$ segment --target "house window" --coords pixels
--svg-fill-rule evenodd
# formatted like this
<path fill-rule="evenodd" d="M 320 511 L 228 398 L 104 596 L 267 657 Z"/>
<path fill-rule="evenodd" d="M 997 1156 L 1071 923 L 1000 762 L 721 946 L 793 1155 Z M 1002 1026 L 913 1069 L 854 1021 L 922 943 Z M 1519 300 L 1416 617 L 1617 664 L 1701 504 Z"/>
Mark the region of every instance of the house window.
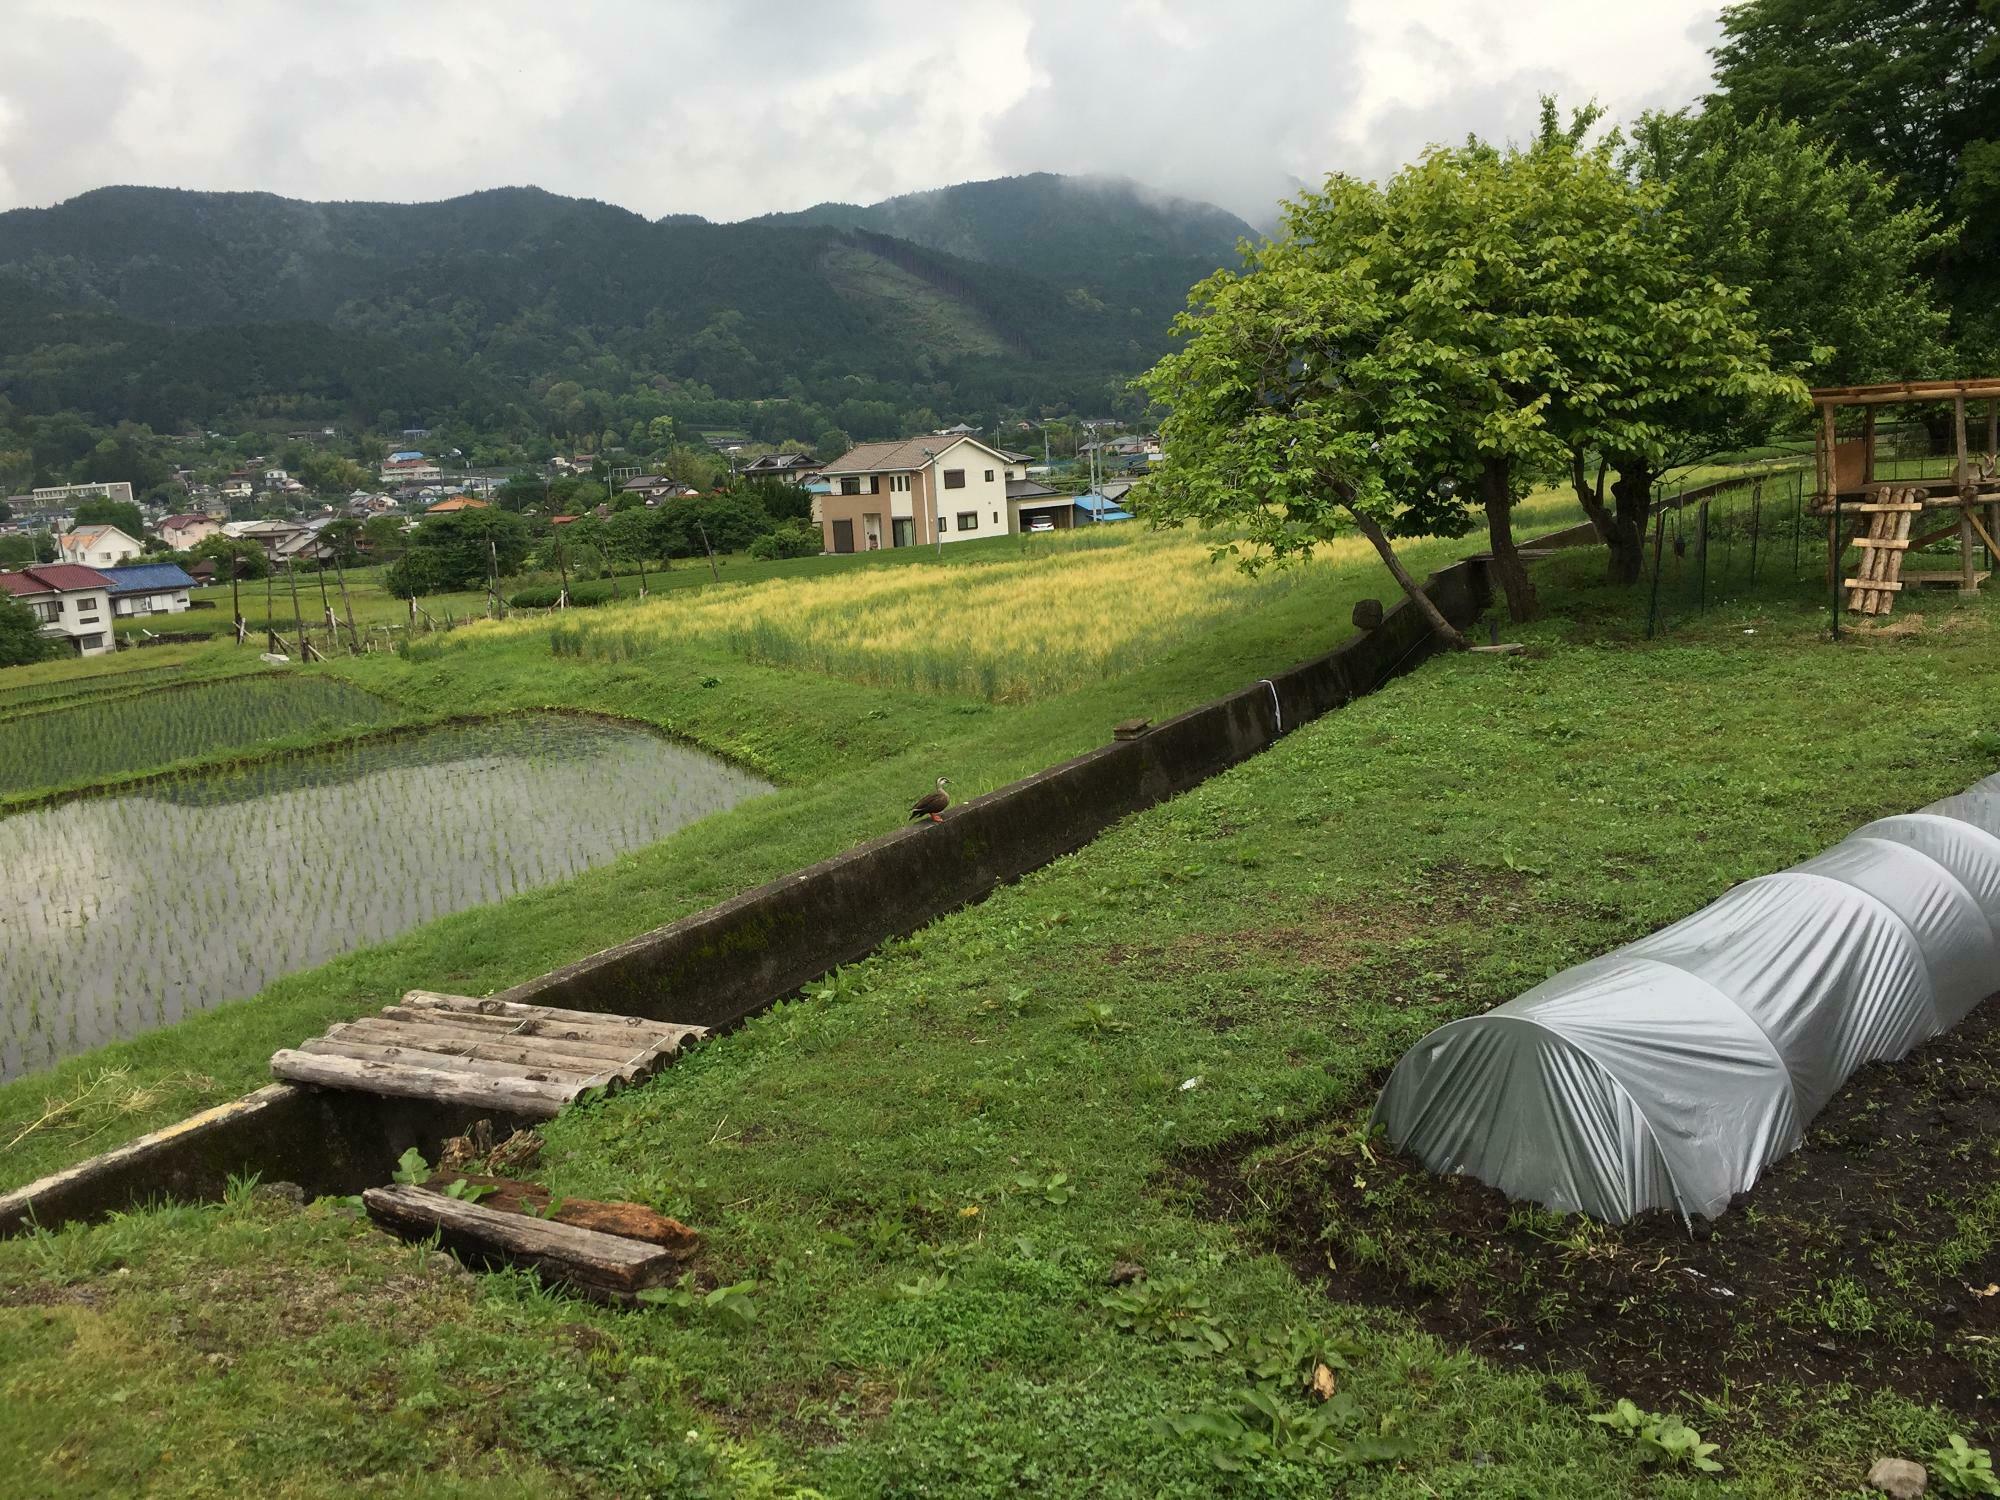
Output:
<path fill-rule="evenodd" d="M 943 484 L 945 489 L 954 489 L 966 487 L 965 471 L 961 469 L 943 471 Z"/>
<path fill-rule="evenodd" d="M 861 493 L 859 476 L 845 476 L 840 479 L 840 494 L 845 495 L 857 495 Z"/>
<path fill-rule="evenodd" d="M 984 482 L 991 484 L 994 480 L 994 472 L 991 468 L 984 471 Z"/>
<path fill-rule="evenodd" d="M 977 526 L 977 512 L 961 512 L 956 515 L 957 529 L 962 532 L 976 530 Z"/>
<path fill-rule="evenodd" d="M 61 600 L 34 603 L 32 607 L 38 619 L 45 623 L 56 622 L 62 614 L 63 604 Z"/>

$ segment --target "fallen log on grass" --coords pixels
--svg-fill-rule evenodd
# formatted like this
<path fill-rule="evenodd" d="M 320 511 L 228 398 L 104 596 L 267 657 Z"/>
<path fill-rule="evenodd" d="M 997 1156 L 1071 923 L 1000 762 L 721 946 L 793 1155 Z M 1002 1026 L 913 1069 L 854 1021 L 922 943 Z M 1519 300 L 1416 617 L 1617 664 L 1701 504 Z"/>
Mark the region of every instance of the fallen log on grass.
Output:
<path fill-rule="evenodd" d="M 424 1187 L 400 1185 L 369 1189 L 362 1196 L 365 1209 L 376 1223 L 405 1239 L 420 1241 L 434 1238 L 462 1260 L 487 1267 L 510 1266 L 531 1270 L 547 1284 L 570 1287 L 595 1300 L 630 1304 L 639 1292 L 675 1281 L 686 1266 L 687 1252 L 636 1239 L 470 1202 Z"/>

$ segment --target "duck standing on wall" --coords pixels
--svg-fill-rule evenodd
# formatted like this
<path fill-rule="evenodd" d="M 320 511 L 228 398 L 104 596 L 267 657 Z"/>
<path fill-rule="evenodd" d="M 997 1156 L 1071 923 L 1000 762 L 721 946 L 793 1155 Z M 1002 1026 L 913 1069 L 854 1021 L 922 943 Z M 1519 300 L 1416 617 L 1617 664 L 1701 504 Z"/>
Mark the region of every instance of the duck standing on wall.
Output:
<path fill-rule="evenodd" d="M 949 806 L 950 799 L 945 789 L 949 783 L 947 777 L 941 776 L 937 778 L 935 790 L 922 797 L 913 804 L 910 813 L 911 820 L 928 818 L 932 823 L 942 822 L 940 814 Z"/>

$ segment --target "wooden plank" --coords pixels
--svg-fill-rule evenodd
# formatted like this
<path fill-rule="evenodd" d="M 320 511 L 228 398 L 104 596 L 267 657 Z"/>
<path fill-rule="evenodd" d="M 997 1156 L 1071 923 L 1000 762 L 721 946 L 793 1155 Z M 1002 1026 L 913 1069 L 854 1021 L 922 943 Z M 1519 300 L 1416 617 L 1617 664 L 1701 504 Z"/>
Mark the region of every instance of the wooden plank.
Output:
<path fill-rule="evenodd" d="M 323 1040 L 370 1046 L 393 1046 L 429 1051 L 442 1056 L 459 1057 L 520 1066 L 549 1067 L 615 1078 L 622 1083 L 633 1083 L 657 1070 L 659 1062 L 650 1057 L 637 1061 L 601 1055 L 611 1049 L 572 1050 L 585 1044 L 548 1045 L 536 1039 L 514 1040 L 506 1039 L 488 1040 L 478 1035 L 369 1019 L 330 1027 Z"/>
<path fill-rule="evenodd" d="M 329 1036 L 416 1046 L 449 1053 L 485 1045 L 518 1047 L 553 1061 L 589 1062 L 609 1066 L 641 1065 L 654 1054 L 650 1049 L 641 1049 L 636 1056 L 630 1046 L 516 1036 L 510 1033 L 441 1024 L 430 1024 L 379 1017 L 365 1017 L 328 1030 Z"/>
<path fill-rule="evenodd" d="M 1849 577 L 1844 580 L 1843 586 L 1850 589 L 1885 589 L 1893 592 L 1902 590 L 1903 582 L 1886 583 L 1875 580 Z"/>
<path fill-rule="evenodd" d="M 1946 571 L 1935 571 L 1931 570 L 1917 571 L 1905 570 L 1901 578 L 1905 583 L 1929 586 L 1962 586 L 1962 575 L 1957 569 Z M 1981 569 L 1975 572 L 1975 581 L 1982 583 L 1991 576 L 1990 571 Z"/>
<path fill-rule="evenodd" d="M 1853 546 L 1866 549 L 1882 549 L 1903 550 L 1909 548 L 1912 544 L 1908 538 L 1886 538 L 1862 537 L 1854 540 Z"/>
<path fill-rule="evenodd" d="M 1993 535 L 1979 517 L 1975 509 L 1967 506 L 1966 513 L 1972 527 L 1991 552 L 2000 552 L 2000 547 L 1996 547 Z"/>
<path fill-rule="evenodd" d="M 298 1050 L 316 1055 L 405 1064 L 447 1072 L 461 1072 L 485 1077 L 566 1084 L 579 1088 L 610 1085 L 622 1081 L 614 1073 L 555 1068 L 532 1062 L 508 1062 L 423 1050 L 418 1048 L 320 1037 L 303 1042 Z"/>
<path fill-rule="evenodd" d="M 677 1041 L 691 1035 L 707 1035 L 704 1027 L 607 1012 L 588 1012 L 415 990 L 405 995 L 402 1004 L 414 1008 L 520 1019 L 539 1018 L 596 1026 L 611 1025 L 636 1033 L 656 1033 L 665 1038 Z"/>
<path fill-rule="evenodd" d="M 374 1221 L 405 1239 L 426 1240 L 434 1235 L 452 1252 L 478 1264 L 513 1266 L 531 1270 L 545 1281 L 574 1288 L 600 1300 L 631 1302 L 638 1292 L 676 1279 L 685 1263 L 685 1256 L 657 1245 L 532 1216 L 495 1210 L 407 1184 L 365 1190 L 363 1204 Z"/>
<path fill-rule="evenodd" d="M 1843 513 L 1863 514 L 1909 512 L 1921 511 L 1926 508 L 1921 502 L 1860 502 L 1841 506 Z"/>
<path fill-rule="evenodd" d="M 544 1040 L 565 1046 L 586 1046 L 606 1049 L 606 1055 L 636 1056 L 671 1044 L 650 1037 L 634 1037 L 619 1030 L 592 1028 L 527 1018 L 516 1022 L 510 1018 L 478 1016 L 391 1006 L 380 1011 L 380 1019 L 416 1025 L 427 1025 L 492 1039 L 507 1037 L 522 1040 Z"/>
<path fill-rule="evenodd" d="M 493 1110 L 509 1116 L 539 1119 L 553 1118 L 578 1091 L 575 1086 L 489 1078 L 383 1062 L 369 1062 L 348 1058 L 319 1056 L 294 1049 L 284 1049 L 272 1055 L 271 1074 L 287 1081 L 396 1097 L 416 1098 Z"/>

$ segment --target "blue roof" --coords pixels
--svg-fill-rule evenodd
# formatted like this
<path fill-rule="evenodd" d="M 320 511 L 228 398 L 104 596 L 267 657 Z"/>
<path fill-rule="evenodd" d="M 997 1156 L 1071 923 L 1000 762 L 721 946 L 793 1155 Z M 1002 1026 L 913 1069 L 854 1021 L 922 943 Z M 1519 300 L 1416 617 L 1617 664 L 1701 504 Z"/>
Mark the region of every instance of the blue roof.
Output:
<path fill-rule="evenodd" d="M 1088 492 L 1075 497 L 1075 507 L 1098 520 L 1107 521 L 1119 521 L 1132 519 L 1132 513 L 1122 508 L 1119 501 L 1109 499 L 1094 492 Z"/>
<path fill-rule="evenodd" d="M 94 570 L 111 581 L 113 595 L 191 588 L 198 585 L 178 564 L 158 564 L 101 567 Z"/>

